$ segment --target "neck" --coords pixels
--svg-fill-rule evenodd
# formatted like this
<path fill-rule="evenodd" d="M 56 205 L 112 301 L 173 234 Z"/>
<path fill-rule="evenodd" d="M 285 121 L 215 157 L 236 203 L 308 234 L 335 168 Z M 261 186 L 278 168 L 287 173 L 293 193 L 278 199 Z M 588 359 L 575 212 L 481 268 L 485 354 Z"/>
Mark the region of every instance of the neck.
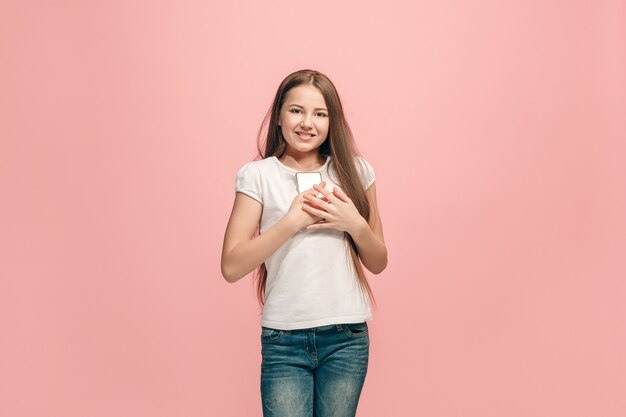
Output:
<path fill-rule="evenodd" d="M 321 167 L 326 161 L 326 157 L 318 153 L 316 154 L 292 155 L 284 153 L 279 159 L 282 163 L 293 168 L 305 171 L 308 170 L 314 170 Z"/>

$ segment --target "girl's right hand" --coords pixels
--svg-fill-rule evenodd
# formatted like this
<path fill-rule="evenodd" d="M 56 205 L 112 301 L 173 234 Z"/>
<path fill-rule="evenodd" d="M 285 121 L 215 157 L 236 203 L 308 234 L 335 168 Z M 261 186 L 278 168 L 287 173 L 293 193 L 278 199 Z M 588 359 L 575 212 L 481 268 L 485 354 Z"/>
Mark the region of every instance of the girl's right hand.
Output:
<path fill-rule="evenodd" d="M 303 204 L 307 204 L 315 208 L 322 210 L 320 207 L 313 205 L 303 198 L 305 194 L 311 194 L 315 195 L 319 194 L 317 190 L 311 188 L 297 195 L 294 199 L 285 217 L 289 217 L 294 224 L 296 225 L 298 230 L 322 220 L 323 218 L 309 213 L 302 209 Z M 324 188 L 327 182 L 323 181 L 319 184 Z M 321 198 L 326 201 L 325 197 Z"/>

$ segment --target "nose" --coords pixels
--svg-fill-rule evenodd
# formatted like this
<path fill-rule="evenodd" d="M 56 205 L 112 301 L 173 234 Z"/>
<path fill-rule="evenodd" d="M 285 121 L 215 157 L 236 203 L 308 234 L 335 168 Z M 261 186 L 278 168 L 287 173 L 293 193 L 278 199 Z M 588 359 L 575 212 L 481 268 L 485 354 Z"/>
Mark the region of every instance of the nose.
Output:
<path fill-rule="evenodd" d="M 308 129 L 312 127 L 311 118 L 311 116 L 309 115 L 304 115 L 303 119 L 301 124 L 304 129 Z"/>

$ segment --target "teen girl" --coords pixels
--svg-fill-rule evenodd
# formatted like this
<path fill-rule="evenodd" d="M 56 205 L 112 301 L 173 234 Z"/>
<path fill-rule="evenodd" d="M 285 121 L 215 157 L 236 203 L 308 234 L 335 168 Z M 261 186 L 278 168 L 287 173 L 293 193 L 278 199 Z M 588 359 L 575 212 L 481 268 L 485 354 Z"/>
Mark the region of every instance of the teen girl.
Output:
<path fill-rule="evenodd" d="M 367 370 L 369 351 L 368 321 L 372 318 L 369 300 L 375 301 L 360 263 L 375 275 L 381 273 L 387 265 L 387 250 L 384 242 L 382 225 L 377 206 L 374 169 L 364 158 L 356 155 L 352 134 L 345 119 L 338 93 L 329 79 L 318 71 L 302 70 L 288 75 L 279 86 L 273 104 L 262 125 L 269 121 L 265 150 L 260 159 L 246 163 L 237 171 L 235 201 L 225 234 L 221 262 L 222 275 L 231 284 L 258 268 L 257 294 L 262 307 L 261 330 L 261 396 L 264 417 L 354 417 Z M 300 170 L 321 172 L 322 182 L 298 194 L 296 175 Z"/>

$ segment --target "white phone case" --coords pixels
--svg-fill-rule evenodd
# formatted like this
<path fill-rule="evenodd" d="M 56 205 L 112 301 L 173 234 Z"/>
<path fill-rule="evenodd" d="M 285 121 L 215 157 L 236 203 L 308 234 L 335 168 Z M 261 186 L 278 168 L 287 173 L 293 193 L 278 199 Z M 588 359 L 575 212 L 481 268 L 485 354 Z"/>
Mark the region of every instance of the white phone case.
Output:
<path fill-rule="evenodd" d="M 321 183 L 322 181 L 321 172 L 297 172 L 296 175 L 298 187 L 298 193 L 301 193 L 313 187 L 313 185 Z M 323 197 L 323 194 L 317 193 L 319 198 Z"/>

